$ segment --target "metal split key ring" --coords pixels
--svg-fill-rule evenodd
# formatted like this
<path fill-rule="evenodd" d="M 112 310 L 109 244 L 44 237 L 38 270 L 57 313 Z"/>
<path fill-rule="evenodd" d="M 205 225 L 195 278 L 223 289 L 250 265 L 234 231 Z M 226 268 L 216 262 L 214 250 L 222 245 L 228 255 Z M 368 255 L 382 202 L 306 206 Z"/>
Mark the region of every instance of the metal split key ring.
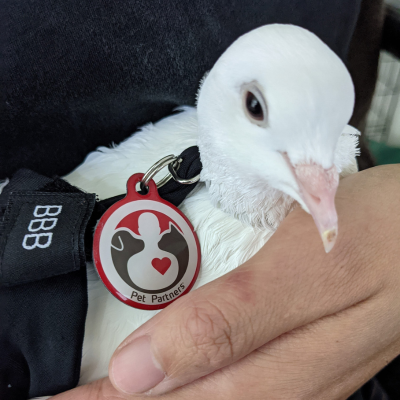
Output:
<path fill-rule="evenodd" d="M 165 167 L 168 166 L 169 173 L 156 183 L 157 188 L 159 188 L 166 184 L 170 179 L 174 179 L 178 183 L 187 185 L 188 184 L 192 184 L 198 182 L 200 178 L 200 174 L 199 174 L 192 178 L 188 179 L 183 179 L 178 176 L 177 171 L 179 169 L 182 159 L 173 155 L 168 155 L 152 165 L 144 175 L 140 184 L 141 190 L 148 190 L 148 184 L 153 177 Z"/>

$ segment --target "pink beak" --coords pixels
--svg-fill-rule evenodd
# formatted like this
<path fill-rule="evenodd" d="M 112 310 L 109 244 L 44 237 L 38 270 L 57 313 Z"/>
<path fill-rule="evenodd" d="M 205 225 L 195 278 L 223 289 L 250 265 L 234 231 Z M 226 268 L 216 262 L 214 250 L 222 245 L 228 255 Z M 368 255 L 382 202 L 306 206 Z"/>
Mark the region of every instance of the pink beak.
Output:
<path fill-rule="evenodd" d="M 300 195 L 310 212 L 321 235 L 326 253 L 330 252 L 335 244 L 338 232 L 338 219 L 335 204 L 335 196 L 339 181 L 339 175 L 335 166 L 325 170 L 320 165 L 314 164 L 302 164 L 294 167 L 294 174 L 300 189 Z"/>

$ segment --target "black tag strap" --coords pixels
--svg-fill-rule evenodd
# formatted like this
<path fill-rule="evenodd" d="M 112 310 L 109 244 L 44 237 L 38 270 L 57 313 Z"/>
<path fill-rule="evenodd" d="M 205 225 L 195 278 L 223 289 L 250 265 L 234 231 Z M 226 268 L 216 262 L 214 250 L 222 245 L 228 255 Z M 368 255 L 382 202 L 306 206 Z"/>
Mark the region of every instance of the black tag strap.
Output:
<path fill-rule="evenodd" d="M 179 170 L 177 172 L 179 177 L 183 179 L 189 179 L 200 174 L 202 167 L 199 150 L 197 146 L 193 146 L 180 153 L 182 154 L 178 157 L 182 159 Z M 197 183 L 187 185 L 183 185 L 172 179 L 158 190 L 161 197 L 165 200 L 171 203 L 177 207 L 181 204 L 186 197 L 190 194 L 192 190 L 196 187 Z"/>
<path fill-rule="evenodd" d="M 179 177 L 183 179 L 188 179 L 200 174 L 202 167 L 199 150 L 197 146 L 192 146 L 182 152 L 179 157 L 182 159 L 178 173 Z M 178 207 L 196 186 L 196 183 L 189 185 L 183 185 L 172 179 L 158 190 L 160 197 Z M 99 202 L 102 207 L 104 207 L 104 211 L 110 207 L 116 202 L 124 198 L 126 194 L 122 194 L 117 196 L 103 200 Z M 137 170 L 132 172 L 138 172 Z"/>

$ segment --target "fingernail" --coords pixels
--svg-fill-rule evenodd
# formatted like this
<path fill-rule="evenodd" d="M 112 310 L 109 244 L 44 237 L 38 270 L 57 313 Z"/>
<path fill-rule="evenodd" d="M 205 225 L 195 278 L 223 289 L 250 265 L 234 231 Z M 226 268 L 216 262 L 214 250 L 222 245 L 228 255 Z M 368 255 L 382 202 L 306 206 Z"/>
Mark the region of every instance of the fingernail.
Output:
<path fill-rule="evenodd" d="M 115 358 L 112 365 L 111 370 L 114 382 L 118 389 L 128 394 L 141 393 L 146 392 L 161 382 L 166 376 L 154 359 L 151 349 L 150 338 L 146 336 L 143 336 L 134 340 L 123 348 Z"/>

